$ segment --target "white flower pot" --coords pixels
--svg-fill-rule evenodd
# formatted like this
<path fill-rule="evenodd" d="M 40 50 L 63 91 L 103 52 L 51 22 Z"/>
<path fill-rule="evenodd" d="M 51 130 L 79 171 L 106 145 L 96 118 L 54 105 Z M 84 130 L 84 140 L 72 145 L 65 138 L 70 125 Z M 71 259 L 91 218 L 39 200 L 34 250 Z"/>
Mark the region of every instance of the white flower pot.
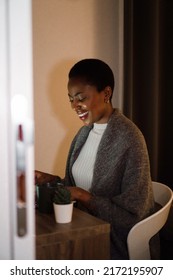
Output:
<path fill-rule="evenodd" d="M 69 203 L 71 204 L 57 204 L 53 203 L 54 211 L 55 215 L 55 219 L 57 223 L 67 223 L 71 222 L 72 218 L 73 208 L 73 202 Z"/>

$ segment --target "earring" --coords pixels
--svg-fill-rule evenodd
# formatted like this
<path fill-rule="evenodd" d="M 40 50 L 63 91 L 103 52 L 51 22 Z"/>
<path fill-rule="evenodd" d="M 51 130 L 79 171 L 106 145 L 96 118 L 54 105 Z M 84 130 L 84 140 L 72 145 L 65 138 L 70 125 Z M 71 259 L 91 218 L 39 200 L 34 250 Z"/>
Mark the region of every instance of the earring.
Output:
<path fill-rule="evenodd" d="M 105 98 L 104 101 L 105 103 L 109 103 L 111 101 L 109 99 Z"/>

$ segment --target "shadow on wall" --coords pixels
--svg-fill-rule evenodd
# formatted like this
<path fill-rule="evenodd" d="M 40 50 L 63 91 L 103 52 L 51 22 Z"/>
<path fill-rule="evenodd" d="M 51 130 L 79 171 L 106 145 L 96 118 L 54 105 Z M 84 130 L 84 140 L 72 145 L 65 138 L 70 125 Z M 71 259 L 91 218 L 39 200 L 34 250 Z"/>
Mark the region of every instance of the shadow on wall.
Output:
<path fill-rule="evenodd" d="M 94 40 L 95 46 L 95 53 L 104 60 L 112 67 L 114 66 L 114 71 L 115 67 L 116 62 L 117 64 L 116 58 L 118 58 L 119 36 L 118 38 L 119 32 L 119 1 L 110 0 L 104 1 L 106 0 L 100 0 L 95 2 L 94 11 L 94 19 L 95 21 L 93 33 L 97 34 L 96 40 Z"/>
<path fill-rule="evenodd" d="M 67 154 L 70 147 L 71 142 L 74 136 L 78 130 L 82 125 L 81 121 L 80 121 L 75 113 L 71 108 L 71 106 L 68 97 L 67 83 L 68 81 L 68 73 L 70 69 L 76 62 L 76 60 L 65 60 L 58 64 L 54 66 L 49 76 L 48 98 L 50 102 L 52 110 L 52 113 L 57 121 L 57 127 L 59 122 L 62 124 L 63 130 L 64 135 L 56 135 L 58 139 L 59 136 L 62 140 L 58 147 L 56 154 L 55 159 L 53 166 L 53 173 L 57 175 L 57 166 L 66 166 L 66 157 L 63 155 Z"/>
<path fill-rule="evenodd" d="M 94 11 L 94 17 L 95 23 L 93 32 L 98 35 L 95 37 L 97 38 L 94 42 L 94 46 L 97 57 L 105 61 L 110 66 L 114 73 L 115 79 L 115 89 L 113 95 L 112 102 L 115 107 L 119 107 L 119 93 L 120 95 L 118 82 L 119 76 L 119 64 L 120 60 L 119 53 L 119 1 L 111 0 L 102 0 L 95 2 Z"/>

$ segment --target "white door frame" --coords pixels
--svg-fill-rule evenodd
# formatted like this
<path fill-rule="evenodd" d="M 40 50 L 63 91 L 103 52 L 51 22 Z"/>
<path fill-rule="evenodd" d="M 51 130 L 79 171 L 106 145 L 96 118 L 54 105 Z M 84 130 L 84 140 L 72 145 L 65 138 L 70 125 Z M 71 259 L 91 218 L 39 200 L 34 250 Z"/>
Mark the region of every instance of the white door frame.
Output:
<path fill-rule="evenodd" d="M 0 235 L 0 259 L 35 259 L 35 232 L 34 209 L 34 183 L 33 179 L 34 161 L 33 130 L 33 91 L 32 68 L 32 0 L 0 0 L 0 88 L 0 167 L 0 222 L 1 226 Z M 26 233 L 22 237 L 18 235 L 17 211 L 17 207 L 16 164 L 17 157 L 16 154 L 16 122 L 13 118 L 11 110 L 11 102 L 16 95 L 23 96 L 27 104 L 27 110 L 25 115 L 26 119 L 21 118 L 21 122 L 26 128 L 24 146 L 26 174 Z M 21 105 L 19 104 L 19 111 L 20 112 Z"/>

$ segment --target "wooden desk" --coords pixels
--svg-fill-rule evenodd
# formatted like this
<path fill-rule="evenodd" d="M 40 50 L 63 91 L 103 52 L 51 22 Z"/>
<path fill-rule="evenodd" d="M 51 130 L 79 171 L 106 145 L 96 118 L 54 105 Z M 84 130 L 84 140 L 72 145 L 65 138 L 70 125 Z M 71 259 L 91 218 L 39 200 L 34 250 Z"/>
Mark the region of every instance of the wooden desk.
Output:
<path fill-rule="evenodd" d="M 54 259 L 69 260 L 110 259 L 110 226 L 109 224 L 86 213 L 74 207 L 72 222 L 67 224 L 57 224 L 55 221 L 54 214 L 49 215 L 36 212 L 36 259 Z"/>

